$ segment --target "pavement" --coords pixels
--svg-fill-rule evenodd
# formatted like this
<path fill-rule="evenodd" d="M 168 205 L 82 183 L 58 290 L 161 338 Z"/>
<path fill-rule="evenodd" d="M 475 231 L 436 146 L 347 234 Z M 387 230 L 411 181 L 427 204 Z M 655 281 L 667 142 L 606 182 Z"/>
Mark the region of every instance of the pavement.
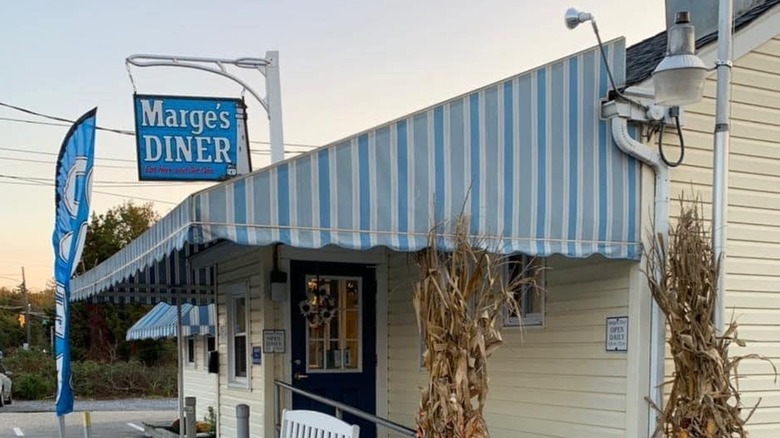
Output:
<path fill-rule="evenodd" d="M 178 406 L 178 401 L 176 398 L 166 399 L 155 399 L 134 398 L 130 399 L 106 400 L 75 400 L 74 405 L 74 412 L 95 411 L 157 411 L 166 410 L 175 411 Z M 0 412 L 54 412 L 54 400 L 34 401 L 30 401 L 14 400 L 13 403 L 2 408 Z"/>
<path fill-rule="evenodd" d="M 65 422 L 65 437 L 85 437 L 85 412 L 89 412 L 90 438 L 141 438 L 145 436 L 143 432 L 143 423 L 158 424 L 170 424 L 177 416 L 177 399 L 124 399 L 120 400 L 77 400 L 74 404 L 74 412 L 63 417 Z M 0 438 L 34 437 L 39 438 L 59 438 L 57 418 L 54 414 L 54 403 L 50 400 L 45 401 L 17 401 L 0 409 Z"/>

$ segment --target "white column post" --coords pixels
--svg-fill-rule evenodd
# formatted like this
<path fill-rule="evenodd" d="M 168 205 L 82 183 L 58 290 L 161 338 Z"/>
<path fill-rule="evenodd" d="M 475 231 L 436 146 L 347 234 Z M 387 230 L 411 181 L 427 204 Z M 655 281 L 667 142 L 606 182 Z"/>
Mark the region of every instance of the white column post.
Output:
<path fill-rule="evenodd" d="M 279 51 L 268 51 L 266 54 L 266 59 L 269 63 L 265 68 L 266 87 L 269 122 L 271 158 L 272 164 L 284 160 L 283 127 L 280 78 L 279 65 Z"/>
<path fill-rule="evenodd" d="M 177 358 L 178 376 L 177 380 L 178 392 L 178 406 L 179 428 L 179 436 L 183 438 L 184 436 L 184 396 L 183 391 L 184 387 L 183 380 L 183 362 L 184 346 L 182 334 L 182 322 L 181 303 L 179 298 L 176 306 L 177 312 L 177 328 L 176 332 L 177 340 L 177 347 L 178 351 Z"/>

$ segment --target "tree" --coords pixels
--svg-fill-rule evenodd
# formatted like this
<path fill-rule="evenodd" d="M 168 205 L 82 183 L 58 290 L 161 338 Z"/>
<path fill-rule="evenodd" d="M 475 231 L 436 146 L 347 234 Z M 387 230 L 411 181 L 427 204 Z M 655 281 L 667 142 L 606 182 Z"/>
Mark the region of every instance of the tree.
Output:
<path fill-rule="evenodd" d="M 151 306 L 139 304 L 116 305 L 108 303 L 97 304 L 77 302 L 71 306 L 71 333 L 72 353 L 75 360 L 91 359 L 100 361 L 129 360 L 135 352 L 132 345 L 125 341 L 125 335 L 130 326 L 149 310 Z M 151 203 L 136 205 L 130 201 L 110 209 L 104 214 L 93 214 L 89 223 L 81 261 L 76 273 L 81 274 L 103 262 L 140 235 L 159 219 Z"/>
<path fill-rule="evenodd" d="M 0 288 L 0 351 L 5 349 L 4 353 L 8 353 L 14 349 L 20 347 L 26 340 L 26 328 L 20 325 L 20 315 L 24 315 L 24 306 L 25 300 L 23 295 L 18 289 L 12 290 L 5 288 Z M 50 341 L 48 327 L 44 327 L 44 323 L 54 311 L 53 289 L 48 288 L 40 292 L 29 293 L 27 299 L 30 304 L 29 318 L 24 318 L 25 325 L 29 324 L 31 328 L 30 348 L 48 348 Z"/>
<path fill-rule="evenodd" d="M 109 209 L 106 213 L 99 215 L 93 213 L 88 228 L 81 260 L 76 274 L 80 274 L 94 267 L 111 256 L 139 236 L 158 220 L 159 216 L 153 209 L 153 204 L 149 203 L 136 205 L 130 201 Z"/>
<path fill-rule="evenodd" d="M 20 294 L 3 287 L 0 290 L 0 350 L 7 354 L 9 350 L 18 346 L 24 341 L 24 330 L 19 325 L 17 317 L 23 309 L 23 300 Z"/>

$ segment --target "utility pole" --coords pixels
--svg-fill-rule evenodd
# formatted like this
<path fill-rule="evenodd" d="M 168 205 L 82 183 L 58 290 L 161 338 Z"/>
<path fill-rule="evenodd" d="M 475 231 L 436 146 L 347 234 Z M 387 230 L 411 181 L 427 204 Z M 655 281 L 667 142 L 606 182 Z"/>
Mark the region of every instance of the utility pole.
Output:
<path fill-rule="evenodd" d="M 28 294 L 26 287 L 26 284 L 24 267 L 22 266 L 21 270 L 22 274 L 22 282 L 20 288 L 24 298 L 25 323 L 26 333 L 26 341 L 27 349 L 30 349 L 31 337 L 30 312 L 30 306 Z"/>

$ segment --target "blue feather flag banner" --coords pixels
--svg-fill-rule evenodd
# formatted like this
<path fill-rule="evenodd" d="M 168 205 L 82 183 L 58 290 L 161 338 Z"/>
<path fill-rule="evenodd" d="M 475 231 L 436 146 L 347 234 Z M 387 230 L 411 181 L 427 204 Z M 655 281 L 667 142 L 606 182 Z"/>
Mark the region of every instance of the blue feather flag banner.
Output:
<path fill-rule="evenodd" d="M 69 335 L 69 318 L 70 280 L 80 259 L 86 235 L 90 204 L 96 121 L 96 107 L 85 114 L 75 122 L 66 135 L 61 147 L 56 165 L 55 184 L 55 225 L 52 238 L 55 257 L 55 344 L 57 375 L 57 390 L 55 409 L 57 416 L 62 416 L 73 411 L 73 394 L 71 384 L 71 373 Z"/>

